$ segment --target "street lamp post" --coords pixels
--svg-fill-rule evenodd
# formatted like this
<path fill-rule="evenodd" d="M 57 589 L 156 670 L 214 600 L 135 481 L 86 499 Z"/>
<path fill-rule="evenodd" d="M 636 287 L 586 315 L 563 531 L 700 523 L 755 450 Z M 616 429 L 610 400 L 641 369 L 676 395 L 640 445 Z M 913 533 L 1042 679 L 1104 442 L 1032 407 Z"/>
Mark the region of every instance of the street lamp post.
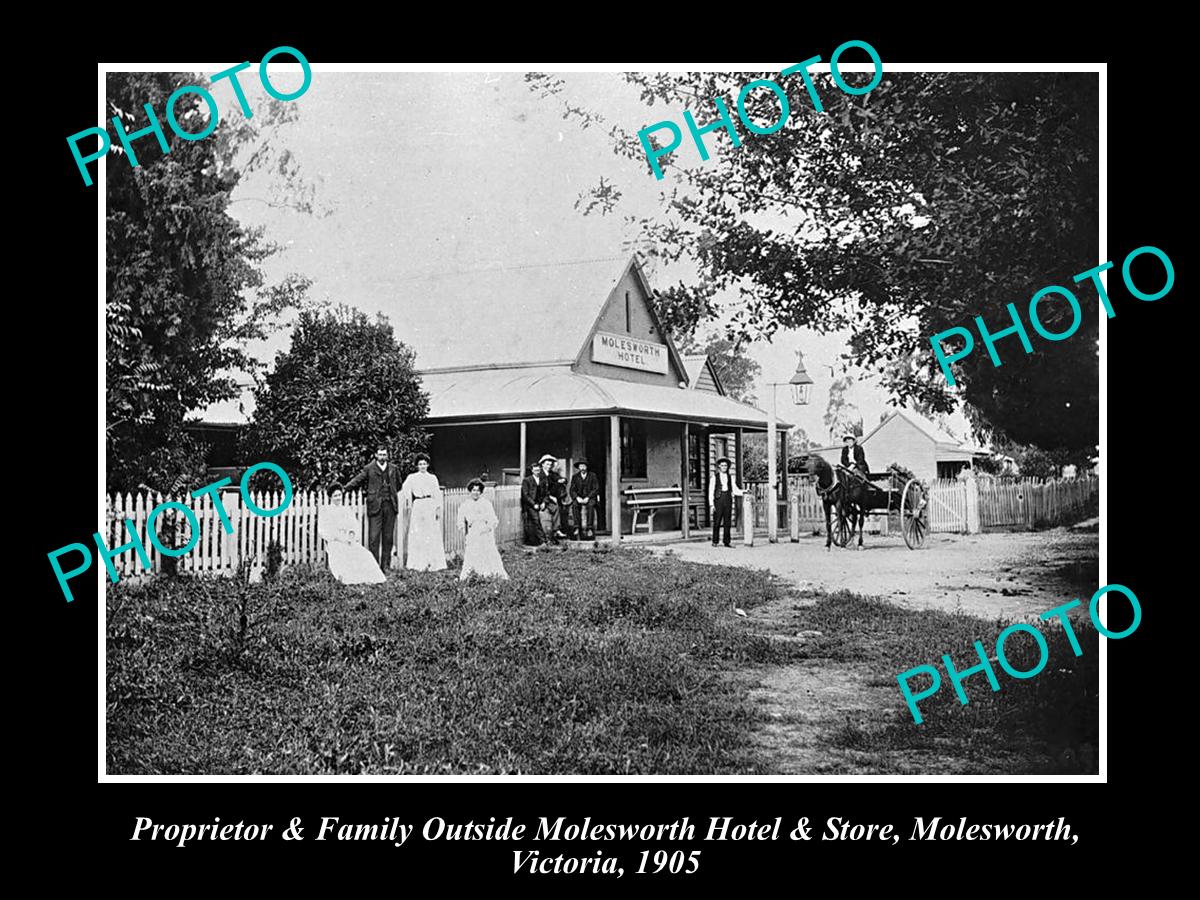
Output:
<path fill-rule="evenodd" d="M 784 383 L 769 383 L 771 394 L 771 407 L 768 422 L 768 502 L 767 517 L 768 539 L 772 544 L 778 542 L 778 509 L 777 420 L 777 400 L 776 389 Z M 806 371 L 801 351 L 797 350 L 797 368 L 786 384 L 790 386 L 793 405 L 807 405 L 810 399 L 813 380 Z M 786 470 L 786 461 L 785 457 L 784 464 Z"/>

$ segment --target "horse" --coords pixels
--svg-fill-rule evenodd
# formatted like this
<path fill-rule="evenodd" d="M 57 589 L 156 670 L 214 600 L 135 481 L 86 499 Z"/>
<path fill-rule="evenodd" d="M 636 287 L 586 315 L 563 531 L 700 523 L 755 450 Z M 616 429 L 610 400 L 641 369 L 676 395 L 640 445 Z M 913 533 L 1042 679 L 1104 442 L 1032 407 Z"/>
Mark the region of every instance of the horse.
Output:
<path fill-rule="evenodd" d="M 809 454 L 801 458 L 801 464 L 807 474 L 816 478 L 815 486 L 824 508 L 826 527 L 826 545 L 827 551 L 832 549 L 832 532 L 831 513 L 833 508 L 838 505 L 844 490 L 843 486 L 835 477 L 834 470 L 828 461 L 816 454 Z"/>
<path fill-rule="evenodd" d="M 878 495 L 879 489 L 872 484 L 858 471 L 839 465 L 837 469 L 837 480 L 842 489 L 840 498 L 851 527 L 850 540 L 857 531 L 859 548 L 863 547 L 863 535 L 867 510 L 880 507 Z M 888 506 L 885 500 L 883 508 Z"/>

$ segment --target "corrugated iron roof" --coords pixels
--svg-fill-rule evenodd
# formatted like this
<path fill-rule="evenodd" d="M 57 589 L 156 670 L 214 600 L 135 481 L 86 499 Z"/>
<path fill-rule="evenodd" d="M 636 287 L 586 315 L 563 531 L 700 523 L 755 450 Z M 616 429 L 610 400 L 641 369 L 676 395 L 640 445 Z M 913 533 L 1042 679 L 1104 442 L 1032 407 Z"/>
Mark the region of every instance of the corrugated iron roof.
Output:
<path fill-rule="evenodd" d="M 430 395 L 429 421 L 465 421 L 595 415 L 624 414 L 666 417 L 694 422 L 766 428 L 768 416 L 763 410 L 713 393 L 599 378 L 573 372 L 568 365 L 560 365 L 427 373 L 423 377 L 423 387 Z M 790 424 L 780 421 L 779 428 L 789 428 Z"/>

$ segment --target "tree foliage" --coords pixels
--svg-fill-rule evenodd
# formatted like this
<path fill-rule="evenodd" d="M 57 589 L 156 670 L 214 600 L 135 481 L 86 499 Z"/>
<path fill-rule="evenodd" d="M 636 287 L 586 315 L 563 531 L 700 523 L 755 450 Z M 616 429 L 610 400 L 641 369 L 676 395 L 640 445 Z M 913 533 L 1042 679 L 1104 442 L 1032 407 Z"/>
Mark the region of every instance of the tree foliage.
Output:
<path fill-rule="evenodd" d="M 761 366 L 745 352 L 742 345 L 723 337 L 711 337 L 700 340 L 688 335 L 676 344 L 681 353 L 707 355 L 727 395 L 742 402 L 755 403 L 755 383 L 761 374 Z"/>
<path fill-rule="evenodd" d="M 1008 326 L 1007 303 L 1025 312 L 1031 294 L 1052 283 L 1074 287 L 1070 277 L 1098 262 L 1098 78 L 1092 73 L 890 73 L 868 94 L 852 97 L 835 88 L 828 75 L 813 74 L 825 111 L 816 113 L 798 76 L 783 80 L 792 110 L 786 126 L 770 136 L 751 135 L 743 125 L 738 149 L 721 130 L 704 136 L 714 158 L 700 163 L 686 131 L 681 149 L 659 160 L 667 172 L 657 216 L 626 216 L 638 246 L 667 263 L 687 263 L 698 275 L 667 292 L 667 320 L 693 324 L 713 314 L 715 292 L 735 292 L 740 299 L 733 327 L 738 335 L 763 339 L 781 328 L 850 329 L 847 358 L 870 370 L 893 367 L 887 382 L 893 403 L 949 412 L 957 404 L 930 349 L 929 336 L 981 316 L 993 332 Z M 1035 352 L 1026 356 L 1015 336 L 1000 340 L 1001 368 L 994 368 L 982 343 L 955 368 L 963 398 L 994 437 L 1053 448 L 1094 448 L 1098 438 L 1097 302 L 1080 288 L 1084 322 L 1071 339 L 1051 345 L 1030 332 Z M 702 124 L 716 118 L 713 97 L 724 97 L 731 111 L 739 89 L 755 77 L 780 79 L 778 73 L 627 74 L 646 102 L 672 104 L 676 121 L 687 107 Z M 746 112 L 763 126 L 779 118 L 778 102 L 770 91 L 751 92 Z M 637 135 L 617 125 L 609 131 L 616 154 L 646 164 Z M 1071 315 L 1064 301 L 1040 304 L 1047 330 L 1064 331 Z M 619 211 L 622 194 L 610 184 L 590 197 L 601 213 Z M 562 92 L 561 84 L 532 78 L 530 87 L 548 97 Z M 862 83 L 868 76 L 850 74 L 846 81 Z"/>
<path fill-rule="evenodd" d="M 822 421 L 828 430 L 831 444 L 839 442 L 846 433 L 852 433 L 861 438 L 864 432 L 863 418 L 861 412 L 849 396 L 854 384 L 853 378 L 847 374 L 834 380 L 830 386 L 829 399 Z"/>
<path fill-rule="evenodd" d="M 174 485 L 195 484 L 203 475 L 203 447 L 182 429 L 187 413 L 235 395 L 234 371 L 251 371 L 256 363 L 245 353 L 246 342 L 267 336 L 283 310 L 301 303 L 308 282 L 292 275 L 275 285 L 266 284 L 259 264 L 275 250 L 257 230 L 244 228 L 227 213 L 230 193 L 247 167 L 235 164 L 236 155 L 261 132 L 248 126 L 219 123 L 213 135 L 197 141 L 183 141 L 166 126 L 165 101 L 178 86 L 202 83 L 192 75 L 165 73 L 109 73 L 107 84 L 107 108 L 132 132 L 148 124 L 142 104 L 151 103 L 163 125 L 170 152 L 163 154 L 155 137 L 148 135 L 132 142 L 139 165 L 132 169 L 117 140 L 107 162 L 106 273 L 106 324 L 107 480 L 109 490 L 132 490 L 145 486 L 166 491 Z M 186 130 L 203 131 L 209 109 L 199 94 L 187 93 L 175 105 L 176 118 Z M 280 120 L 267 109 L 259 110 L 265 127 Z M 254 150 L 263 165 L 269 153 L 262 142 Z M 294 176 L 285 163 L 279 170 Z"/>
<path fill-rule="evenodd" d="M 341 306 L 335 310 L 303 310 L 292 336 L 290 348 L 277 354 L 273 369 L 255 389 L 256 409 L 243 446 L 248 458 L 270 460 L 282 466 L 299 488 L 326 487 L 334 481 L 344 482 L 369 460 L 380 442 L 389 447 L 391 458 L 404 469 L 413 468 L 414 454 L 428 447 L 429 435 L 421 425 L 428 412 L 428 398 L 415 371 L 413 350 L 395 340 L 392 327 L 381 314 L 374 322 L 361 312 Z"/>

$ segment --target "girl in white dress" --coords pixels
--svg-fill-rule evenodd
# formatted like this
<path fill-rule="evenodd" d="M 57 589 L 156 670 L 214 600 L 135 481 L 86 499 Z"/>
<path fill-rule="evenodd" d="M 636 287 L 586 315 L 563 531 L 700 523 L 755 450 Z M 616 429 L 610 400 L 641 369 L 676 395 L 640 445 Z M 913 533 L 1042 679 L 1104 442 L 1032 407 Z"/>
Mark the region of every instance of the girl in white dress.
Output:
<path fill-rule="evenodd" d="M 335 484 L 330 493 L 330 504 L 318 507 L 318 533 L 326 542 L 326 550 L 330 571 L 340 582 L 348 584 L 380 583 L 386 580 L 375 558 L 361 542 L 361 523 L 355 511 L 343 505 L 343 493 L 339 485 Z"/>
<path fill-rule="evenodd" d="M 446 569 L 442 524 L 443 494 L 437 477 L 428 471 L 430 460 L 426 454 L 421 453 L 416 456 L 417 472 L 408 475 L 402 485 L 401 494 L 402 500 L 411 503 L 409 521 L 406 568 L 410 569 L 432 571 Z"/>
<path fill-rule="evenodd" d="M 465 580 L 473 573 L 484 577 L 495 576 L 506 581 L 508 577 L 495 543 L 495 530 L 498 524 L 498 517 L 490 501 L 483 497 L 484 483 L 476 478 L 467 485 L 468 498 L 461 504 L 457 523 L 460 530 L 465 533 L 465 546 L 460 580 Z"/>

